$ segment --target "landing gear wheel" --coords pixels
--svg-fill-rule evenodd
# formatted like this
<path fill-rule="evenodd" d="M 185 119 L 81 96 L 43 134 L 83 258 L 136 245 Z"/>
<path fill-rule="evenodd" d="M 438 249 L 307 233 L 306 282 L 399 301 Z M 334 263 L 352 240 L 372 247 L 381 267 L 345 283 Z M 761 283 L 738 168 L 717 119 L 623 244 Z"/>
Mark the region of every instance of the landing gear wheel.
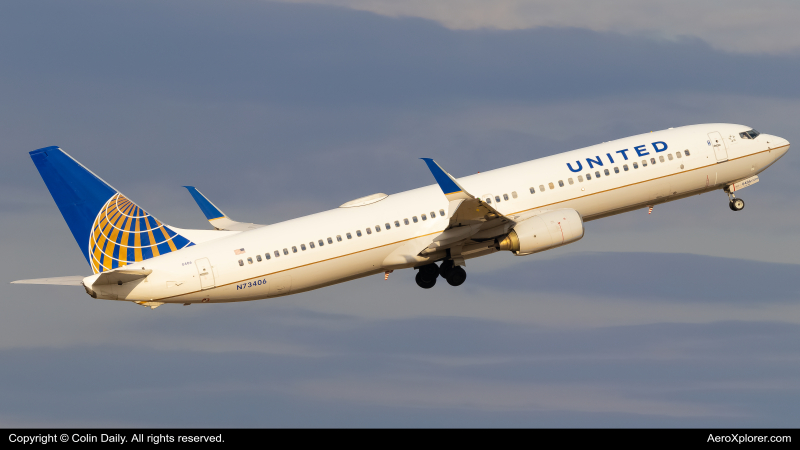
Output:
<path fill-rule="evenodd" d="M 735 211 L 739 211 L 743 209 L 745 205 L 744 201 L 740 198 L 735 198 L 730 201 L 729 205 L 731 210 Z"/>
<path fill-rule="evenodd" d="M 424 273 L 420 271 L 416 274 L 415 280 L 418 285 L 419 286 L 424 289 L 429 289 L 433 287 L 436 283 L 437 279 L 435 276 L 431 277 L 426 277 Z"/>
<path fill-rule="evenodd" d="M 453 261 L 448 259 L 442 262 L 439 268 L 439 275 L 444 278 L 447 279 L 454 266 Z"/>
<path fill-rule="evenodd" d="M 450 270 L 446 279 L 448 283 L 452 286 L 459 286 L 465 282 L 467 275 L 465 270 L 462 267 L 458 266 L 454 267 Z"/>

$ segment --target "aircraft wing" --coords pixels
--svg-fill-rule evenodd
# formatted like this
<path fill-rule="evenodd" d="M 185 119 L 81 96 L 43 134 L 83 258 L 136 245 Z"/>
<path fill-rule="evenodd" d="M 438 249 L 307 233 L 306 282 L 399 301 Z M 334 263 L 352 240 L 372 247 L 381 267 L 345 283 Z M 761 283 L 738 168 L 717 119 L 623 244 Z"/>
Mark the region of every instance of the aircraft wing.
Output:
<path fill-rule="evenodd" d="M 189 192 L 213 227 L 217 230 L 238 231 L 245 231 L 266 226 L 264 225 L 233 221 L 211 202 L 193 186 L 184 186 Z"/>
<path fill-rule="evenodd" d="M 464 245 L 488 240 L 506 233 L 516 222 L 511 218 L 503 215 L 489 204 L 467 192 L 456 180 L 432 159 L 428 158 L 422 158 L 427 165 L 449 202 L 449 219 L 448 227 L 439 235 L 433 238 L 431 243 L 420 254 L 446 249 L 450 249 L 451 256 L 458 266 L 463 263 L 459 256 Z"/>
<path fill-rule="evenodd" d="M 82 275 L 76 276 L 53 277 L 47 278 L 31 279 L 12 281 L 11 284 L 35 284 L 58 285 L 65 285 L 82 286 L 82 280 L 86 277 Z"/>

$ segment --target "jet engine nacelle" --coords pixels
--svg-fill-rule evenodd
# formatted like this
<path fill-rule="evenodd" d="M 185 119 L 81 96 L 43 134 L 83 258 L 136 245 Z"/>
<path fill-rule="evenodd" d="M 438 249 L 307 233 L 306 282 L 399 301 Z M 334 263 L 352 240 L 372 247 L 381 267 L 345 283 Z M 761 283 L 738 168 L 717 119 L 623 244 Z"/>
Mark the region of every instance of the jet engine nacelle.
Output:
<path fill-rule="evenodd" d="M 497 249 L 511 251 L 520 256 L 539 252 L 574 242 L 581 239 L 584 234 L 584 230 L 582 218 L 578 212 L 572 209 L 560 209 L 537 215 L 516 224 L 508 234 L 498 239 Z"/>

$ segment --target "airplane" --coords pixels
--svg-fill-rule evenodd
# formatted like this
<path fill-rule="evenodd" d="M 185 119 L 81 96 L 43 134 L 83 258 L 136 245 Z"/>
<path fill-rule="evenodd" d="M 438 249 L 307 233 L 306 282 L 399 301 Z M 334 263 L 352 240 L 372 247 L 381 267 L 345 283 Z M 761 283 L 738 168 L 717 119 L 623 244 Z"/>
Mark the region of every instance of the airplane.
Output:
<path fill-rule="evenodd" d="M 758 175 L 789 151 L 787 139 L 761 133 L 750 127 L 732 124 L 700 124 L 641 134 L 455 179 L 431 158 L 422 158 L 437 184 L 390 195 L 379 193 L 349 201 L 334 209 L 270 225 L 239 222 L 230 218 L 193 186 L 185 186 L 215 230 L 180 229 L 160 222 L 58 147 L 45 147 L 29 153 L 92 270 L 94 275 L 18 280 L 17 284 L 52 284 L 82 286 L 92 298 L 129 301 L 152 308 L 167 304 L 219 303 L 255 300 L 296 294 L 376 274 L 388 274 L 401 269 L 414 269 L 417 286 L 430 290 L 440 277 L 454 287 L 466 282 L 466 260 L 506 250 L 520 257 L 575 243 L 584 236 L 584 222 L 641 209 L 703 193 L 720 190 L 727 194 L 731 211 L 742 211 L 745 202 L 735 194 L 741 189 L 759 182 Z"/>

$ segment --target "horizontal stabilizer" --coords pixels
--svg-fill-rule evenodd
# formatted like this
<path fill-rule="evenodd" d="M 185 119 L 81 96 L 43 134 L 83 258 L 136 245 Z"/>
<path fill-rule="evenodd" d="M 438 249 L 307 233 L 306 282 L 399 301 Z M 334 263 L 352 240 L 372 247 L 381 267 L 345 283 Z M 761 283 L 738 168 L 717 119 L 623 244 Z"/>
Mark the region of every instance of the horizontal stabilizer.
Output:
<path fill-rule="evenodd" d="M 207 219 L 216 230 L 239 231 L 244 231 L 259 228 L 265 226 L 257 224 L 238 222 L 232 220 L 228 217 L 193 186 L 182 186 L 187 189 L 194 199 Z"/>
<path fill-rule="evenodd" d="M 102 272 L 92 284 L 93 285 L 99 285 L 122 284 L 147 277 L 153 271 L 149 269 L 119 269 L 114 271 Z"/>
<path fill-rule="evenodd" d="M 82 286 L 82 280 L 86 277 L 82 275 L 78 275 L 76 276 L 53 277 L 47 278 L 31 279 L 12 281 L 11 284 L 36 284 L 55 285 L 59 285 Z"/>

